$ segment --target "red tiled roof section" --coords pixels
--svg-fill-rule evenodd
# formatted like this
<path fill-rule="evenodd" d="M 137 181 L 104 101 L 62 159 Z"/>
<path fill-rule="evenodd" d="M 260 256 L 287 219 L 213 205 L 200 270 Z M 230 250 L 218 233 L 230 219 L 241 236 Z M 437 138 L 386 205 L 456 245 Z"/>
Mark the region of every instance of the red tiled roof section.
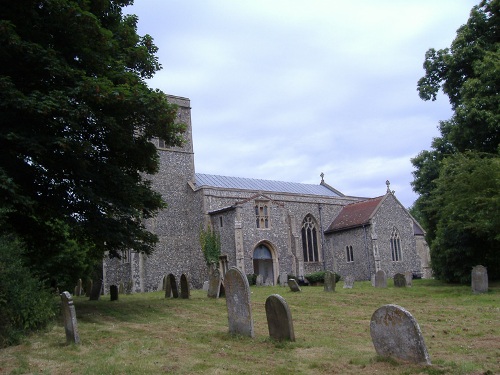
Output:
<path fill-rule="evenodd" d="M 385 196 L 379 197 L 356 203 L 353 203 L 345 206 L 326 231 L 327 232 L 332 232 L 339 231 L 361 226 L 368 223 L 372 215 L 377 207 L 384 198 Z"/>

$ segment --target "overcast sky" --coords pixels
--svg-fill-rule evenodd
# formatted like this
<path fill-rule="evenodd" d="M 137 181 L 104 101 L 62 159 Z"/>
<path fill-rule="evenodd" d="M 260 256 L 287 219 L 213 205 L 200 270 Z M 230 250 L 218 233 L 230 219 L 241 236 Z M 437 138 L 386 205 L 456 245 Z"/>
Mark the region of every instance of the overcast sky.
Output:
<path fill-rule="evenodd" d="M 387 180 L 404 206 L 409 207 L 417 197 L 411 187 L 413 169 L 410 159 L 431 145 L 432 138 L 438 135 L 438 122 L 452 116 L 448 98 L 441 95 L 436 102 L 423 102 L 416 91 L 417 80 L 425 74 L 422 67 L 425 53 L 429 48 L 447 48 L 456 35 L 456 30 L 467 21 L 471 9 L 479 0 L 366 0 L 348 1 L 326 0 L 170 0 L 136 0 L 134 6 L 125 10 L 139 16 L 138 31 L 140 35 L 150 34 L 159 48 L 158 56 L 163 68 L 148 84 L 169 94 L 190 98 L 191 104 L 196 172 L 221 175 L 318 184 L 323 171 L 326 182 L 347 195 L 373 197 L 385 194 Z"/>

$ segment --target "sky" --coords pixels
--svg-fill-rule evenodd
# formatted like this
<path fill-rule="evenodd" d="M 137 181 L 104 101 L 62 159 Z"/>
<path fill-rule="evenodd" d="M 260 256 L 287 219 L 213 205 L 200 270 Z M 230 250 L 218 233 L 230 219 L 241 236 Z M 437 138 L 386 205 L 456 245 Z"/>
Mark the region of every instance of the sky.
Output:
<path fill-rule="evenodd" d="M 318 184 L 323 172 L 325 182 L 348 196 L 374 197 L 386 194 L 386 179 L 405 208 L 411 206 L 417 197 L 411 186 L 413 167 L 410 159 L 430 147 L 433 137 L 439 136 L 438 121 L 450 118 L 451 111 L 448 98 L 441 94 L 435 102 L 423 102 L 417 94 L 417 81 L 424 75 L 423 64 L 426 51 L 430 48 L 440 49 L 449 47 L 459 27 L 466 23 L 471 9 L 480 0 L 365 0 L 349 1 L 327 0 L 135 0 L 135 4 L 124 11 L 138 15 L 138 34 L 150 34 L 159 50 L 157 54 L 162 68 L 148 83 L 151 88 L 190 99 L 196 172 L 219 175 Z"/>

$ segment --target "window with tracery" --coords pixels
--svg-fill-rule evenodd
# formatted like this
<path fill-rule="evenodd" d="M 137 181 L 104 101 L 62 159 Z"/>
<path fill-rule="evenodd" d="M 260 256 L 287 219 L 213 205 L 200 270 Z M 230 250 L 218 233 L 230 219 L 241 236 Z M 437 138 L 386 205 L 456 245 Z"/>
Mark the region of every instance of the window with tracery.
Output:
<path fill-rule="evenodd" d="M 393 228 L 393 229 L 390 240 L 391 252 L 392 261 L 400 261 L 402 260 L 401 249 L 401 242 L 400 238 L 399 233 L 396 228 Z"/>
<path fill-rule="evenodd" d="M 302 230 L 301 228 L 302 240 L 303 254 L 304 262 L 316 262 L 320 261 L 319 257 L 318 244 L 318 232 L 316 224 L 312 216 L 308 214 L 304 219 L 302 223 Z"/>
<path fill-rule="evenodd" d="M 267 201 L 257 201 L 254 208 L 255 209 L 256 221 L 256 227 L 260 229 L 267 229 L 270 227 L 269 214 L 269 202 Z"/>

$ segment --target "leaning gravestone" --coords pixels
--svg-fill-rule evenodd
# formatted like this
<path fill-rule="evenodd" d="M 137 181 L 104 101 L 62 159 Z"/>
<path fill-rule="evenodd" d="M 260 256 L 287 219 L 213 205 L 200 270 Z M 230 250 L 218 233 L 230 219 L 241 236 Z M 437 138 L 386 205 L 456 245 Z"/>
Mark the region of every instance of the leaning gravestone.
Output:
<path fill-rule="evenodd" d="M 327 292 L 334 292 L 336 287 L 336 282 L 335 275 L 334 273 L 330 271 L 326 271 L 325 273 L 324 280 L 324 291 Z"/>
<path fill-rule="evenodd" d="M 370 332 L 375 349 L 378 355 L 385 357 L 390 357 L 419 364 L 431 364 L 430 359 L 419 325 L 410 313 L 400 306 L 390 304 L 381 307 L 374 312 L 371 318 L 370 325 Z"/>
<path fill-rule="evenodd" d="M 350 275 L 347 275 L 344 279 L 344 283 L 343 288 L 352 289 L 354 284 L 354 276 Z"/>
<path fill-rule="evenodd" d="M 89 300 L 95 300 L 95 301 L 99 300 L 101 294 L 102 284 L 102 279 L 98 279 L 97 281 L 92 283 L 92 288 L 90 294 Z"/>
<path fill-rule="evenodd" d="M 258 276 L 257 274 L 256 281 L 256 286 L 263 286 L 264 284 L 263 276 L 259 274 Z"/>
<path fill-rule="evenodd" d="M 80 338 L 78 333 L 77 324 L 76 313 L 74 305 L 73 300 L 69 292 L 65 291 L 59 296 L 61 296 L 63 315 L 64 324 L 67 344 L 73 343 L 78 344 L 80 343 Z"/>
<path fill-rule="evenodd" d="M 228 313 L 229 333 L 232 334 L 254 337 L 254 330 L 251 312 L 250 295 L 250 290 L 247 277 L 238 269 L 233 267 L 228 270 L 225 276 L 224 282 L 225 286 L 226 302 Z"/>
<path fill-rule="evenodd" d="M 265 306 L 268 325 L 269 333 L 270 337 L 276 340 L 281 341 L 287 340 L 291 341 L 295 341 L 293 323 L 290 310 L 284 298 L 277 294 L 273 294 L 266 299 Z"/>
<path fill-rule="evenodd" d="M 216 269 L 211 272 L 209 279 L 209 282 L 207 294 L 207 297 L 212 298 L 219 298 L 220 294 L 221 284 L 221 279 L 220 270 Z"/>
<path fill-rule="evenodd" d="M 387 286 L 387 278 L 386 273 L 382 270 L 378 270 L 375 276 L 375 287 L 380 288 L 386 288 Z"/>
<path fill-rule="evenodd" d="M 394 276 L 393 280 L 394 284 L 394 287 L 406 287 L 406 276 L 400 273 L 396 273 Z"/>
<path fill-rule="evenodd" d="M 111 285 L 110 288 L 110 299 L 111 301 L 115 301 L 118 300 L 118 287 L 115 285 Z"/>
<path fill-rule="evenodd" d="M 282 272 L 280 275 L 280 284 L 282 287 L 286 287 L 287 285 L 288 278 L 288 274 L 286 272 Z"/>
<path fill-rule="evenodd" d="M 300 292 L 301 290 L 296 280 L 294 279 L 288 279 L 288 285 L 291 291 L 294 292 Z"/>
<path fill-rule="evenodd" d="M 486 267 L 481 265 L 473 267 L 471 274 L 471 284 L 472 290 L 474 294 L 484 293 L 488 293 L 488 276 Z"/>
<path fill-rule="evenodd" d="M 170 297 L 174 298 L 178 298 L 179 296 L 177 284 L 175 277 L 172 273 L 167 276 L 166 287 L 165 298 L 170 298 Z"/>
<path fill-rule="evenodd" d="M 406 271 L 404 275 L 405 275 L 406 282 L 406 286 L 408 287 L 412 287 L 413 273 L 410 271 Z"/>
<path fill-rule="evenodd" d="M 181 298 L 185 299 L 189 299 L 190 295 L 190 292 L 188 280 L 186 275 L 184 274 L 182 274 L 180 279 L 181 289 Z"/>

